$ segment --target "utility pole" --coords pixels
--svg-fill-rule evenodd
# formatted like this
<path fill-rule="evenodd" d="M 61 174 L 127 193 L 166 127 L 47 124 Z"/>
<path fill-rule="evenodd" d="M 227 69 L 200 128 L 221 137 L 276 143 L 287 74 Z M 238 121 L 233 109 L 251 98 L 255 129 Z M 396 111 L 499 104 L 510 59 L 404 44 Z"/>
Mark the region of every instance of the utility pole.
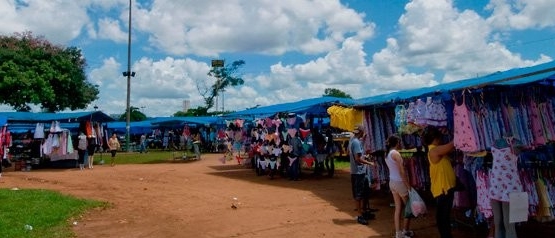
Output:
<path fill-rule="evenodd" d="M 126 142 L 126 151 L 130 152 L 130 100 L 130 96 L 131 76 L 135 76 L 135 72 L 131 72 L 131 36 L 132 4 L 132 0 L 129 0 L 129 14 L 128 33 L 127 66 L 127 71 L 122 74 L 127 77 L 127 88 L 126 111 L 126 138 L 125 136 Z"/>

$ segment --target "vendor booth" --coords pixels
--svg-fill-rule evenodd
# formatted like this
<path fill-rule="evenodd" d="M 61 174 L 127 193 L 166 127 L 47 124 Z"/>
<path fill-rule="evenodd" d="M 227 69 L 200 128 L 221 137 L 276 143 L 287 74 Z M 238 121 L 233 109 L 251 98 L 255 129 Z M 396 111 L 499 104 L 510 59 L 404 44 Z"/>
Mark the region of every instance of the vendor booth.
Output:
<path fill-rule="evenodd" d="M 77 162 L 77 153 L 75 144 L 78 132 L 82 132 L 86 134 L 90 145 L 98 145 L 99 148 L 106 142 L 103 122 L 113 121 L 114 119 L 99 111 L 93 112 L 61 113 L 6 112 L 0 112 L 0 116 L 7 117 L 7 127 L 12 133 L 12 142 L 9 148 L 9 155 L 16 165 L 16 169 L 27 170 L 32 168 L 49 167 L 75 167 Z"/>
<path fill-rule="evenodd" d="M 524 206 L 524 215 L 512 222 L 547 222 L 555 220 L 554 193 L 550 192 L 554 188 L 555 152 L 555 61 L 527 68 L 520 68 L 476 78 L 438 85 L 433 87 L 402 91 L 360 99 L 356 101 L 354 106 L 339 106 L 329 109 L 331 125 L 350 130 L 354 124 L 364 124 L 367 136 L 363 143 L 378 164 L 372 178 L 387 187 L 388 169 L 384 162 L 386 139 L 393 134 L 401 136 L 405 148 L 402 152 L 411 186 L 425 193 L 430 189 L 429 161 L 421 139 L 422 132 L 430 127 L 446 128 L 450 133 L 444 137 L 446 141 L 453 140 L 456 149 L 452 156 L 452 161 L 457 177 L 464 181 L 465 191 L 455 192 L 453 215 L 458 223 L 473 226 L 486 223 L 494 217 L 490 201 L 502 201 L 514 205 Z M 489 197 L 495 190 L 497 178 L 501 174 L 514 178 L 515 187 L 506 187 L 502 192 L 509 194 L 523 194 L 527 197 L 510 203 L 508 197 Z M 505 142 L 506 148 L 518 148 L 518 153 L 511 149 L 504 158 L 514 158 L 509 165 L 502 165 L 510 173 L 498 172 L 499 164 L 499 141 Z"/>

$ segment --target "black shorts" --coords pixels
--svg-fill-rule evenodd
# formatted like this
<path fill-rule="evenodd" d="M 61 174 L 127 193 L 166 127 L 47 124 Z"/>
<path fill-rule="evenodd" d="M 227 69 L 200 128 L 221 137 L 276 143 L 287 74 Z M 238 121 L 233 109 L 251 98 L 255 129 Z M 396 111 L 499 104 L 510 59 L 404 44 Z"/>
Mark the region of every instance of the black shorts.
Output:
<path fill-rule="evenodd" d="M 352 196 L 353 195 L 354 200 L 360 200 L 364 199 L 365 191 L 365 174 L 351 174 Z"/>
<path fill-rule="evenodd" d="M 89 144 L 87 147 L 87 152 L 88 156 L 93 156 L 96 150 L 97 145 L 95 144 Z"/>

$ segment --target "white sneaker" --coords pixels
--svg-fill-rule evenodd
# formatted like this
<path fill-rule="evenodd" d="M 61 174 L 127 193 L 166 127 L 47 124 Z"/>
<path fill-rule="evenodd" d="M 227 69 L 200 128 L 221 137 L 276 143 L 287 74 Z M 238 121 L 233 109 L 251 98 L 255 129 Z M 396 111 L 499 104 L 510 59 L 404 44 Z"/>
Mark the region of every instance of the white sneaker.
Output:
<path fill-rule="evenodd" d="M 401 231 L 398 232 L 397 231 L 395 237 L 398 238 L 410 238 L 410 236 L 405 235 L 405 233 Z"/>
<path fill-rule="evenodd" d="M 412 237 L 415 235 L 414 232 L 415 231 L 409 230 L 403 230 L 403 233 L 405 236 Z"/>

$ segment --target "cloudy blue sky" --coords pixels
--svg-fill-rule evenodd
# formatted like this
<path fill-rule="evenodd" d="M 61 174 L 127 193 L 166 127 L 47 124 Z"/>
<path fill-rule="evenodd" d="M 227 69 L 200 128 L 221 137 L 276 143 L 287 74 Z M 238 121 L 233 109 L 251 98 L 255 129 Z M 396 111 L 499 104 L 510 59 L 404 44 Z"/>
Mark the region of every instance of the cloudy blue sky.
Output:
<path fill-rule="evenodd" d="M 246 62 L 239 72 L 245 81 L 244 85 L 227 90 L 224 95 L 224 110 L 240 110 L 257 105 L 264 106 L 322 96 L 325 88 L 338 88 L 358 99 L 394 91 L 429 86 L 552 61 L 555 56 L 555 2 L 549 0 L 271 0 L 132 0 L 132 17 L 131 70 L 137 73 L 131 84 L 131 106 L 140 107 L 147 116 L 169 116 L 182 109 L 183 101 L 188 99 L 193 107 L 203 104 L 201 89 L 216 80 L 207 76 L 212 59 L 224 59 L 227 64 L 239 59 Z M 107 114 L 125 113 L 126 101 L 126 79 L 121 73 L 127 70 L 127 49 L 129 0 L 0 0 L 0 34 L 28 31 L 44 36 L 52 42 L 81 48 L 88 63 L 87 72 L 88 80 L 100 88 L 99 99 L 84 110 L 93 110 L 94 104 Z M 5 106 L 0 106 L 1 111 L 11 110 Z M 218 107 L 222 109 L 222 101 L 220 97 Z"/>

